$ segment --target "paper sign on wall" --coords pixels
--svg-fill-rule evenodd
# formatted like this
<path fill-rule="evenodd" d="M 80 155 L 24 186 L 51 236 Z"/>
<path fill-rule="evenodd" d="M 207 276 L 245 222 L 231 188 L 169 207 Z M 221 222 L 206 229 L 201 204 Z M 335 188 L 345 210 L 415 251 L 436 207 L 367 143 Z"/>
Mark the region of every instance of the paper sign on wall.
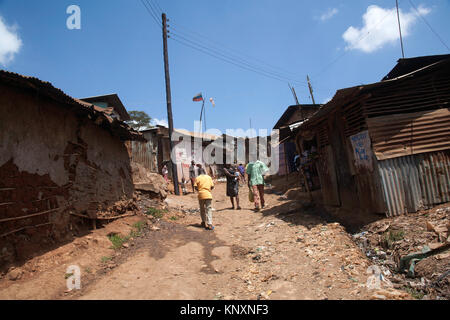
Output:
<path fill-rule="evenodd" d="M 350 137 L 354 153 L 355 165 L 358 168 L 365 168 L 371 171 L 373 170 L 373 158 L 372 153 L 370 136 L 368 131 L 364 131 Z"/>

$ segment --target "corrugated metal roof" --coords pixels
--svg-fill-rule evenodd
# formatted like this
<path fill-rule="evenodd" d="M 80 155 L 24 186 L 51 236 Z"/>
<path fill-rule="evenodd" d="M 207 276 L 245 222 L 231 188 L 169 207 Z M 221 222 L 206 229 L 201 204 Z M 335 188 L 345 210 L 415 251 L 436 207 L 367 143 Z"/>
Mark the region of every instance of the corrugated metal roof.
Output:
<path fill-rule="evenodd" d="M 374 100 L 369 100 L 369 105 L 364 101 L 364 107 L 371 116 L 385 115 L 382 112 L 380 115 L 379 111 L 384 112 L 380 107 L 389 103 L 393 107 L 396 105 L 392 103 L 393 92 L 401 93 L 406 87 L 400 88 L 403 81 L 414 78 L 447 68 L 449 68 L 450 63 L 450 59 L 442 60 L 396 78 L 370 84 L 346 88 L 338 90 L 332 100 L 320 108 L 310 119 L 306 120 L 302 126 L 302 128 L 307 128 L 317 124 L 324 119 L 327 115 L 335 110 L 348 104 L 354 104 L 361 100 L 367 100 L 368 96 L 374 92 L 374 89 L 385 88 L 387 91 L 380 95 L 382 99 L 384 99 L 383 105 L 378 104 L 379 105 L 373 104 L 373 109 L 371 104 Z M 449 90 L 441 84 L 436 84 L 430 92 L 440 90 L 440 94 L 450 94 Z M 409 106 L 404 104 L 401 108 L 397 109 L 396 112 L 407 111 Z M 413 90 L 405 91 L 406 97 L 410 96 Z M 436 109 L 444 106 L 443 105 L 434 107 Z M 395 87 L 395 85 L 400 85 L 400 87 Z M 375 113 L 370 114 L 371 110 Z M 418 95 L 420 92 L 416 90 Z M 390 91 L 390 95 L 386 93 Z"/>
<path fill-rule="evenodd" d="M 289 106 L 280 118 L 276 124 L 273 129 L 279 129 L 293 124 L 294 123 L 302 122 L 306 119 L 311 117 L 314 113 L 318 111 L 322 104 L 304 104 L 302 105 L 295 105 Z M 290 118 L 298 111 L 298 116 L 293 119 Z M 302 119 L 302 114 L 303 112 L 304 119 Z"/>
<path fill-rule="evenodd" d="M 122 102 L 119 97 L 118 94 L 115 93 L 111 94 L 105 95 L 83 98 L 79 99 L 89 103 L 104 102 L 108 103 L 108 105 L 112 106 L 111 109 L 115 109 L 120 116 L 121 120 L 123 121 L 127 121 L 131 120 L 130 116 Z"/>
<path fill-rule="evenodd" d="M 53 86 L 50 82 L 46 82 L 34 77 L 26 76 L 4 70 L 0 70 L 0 81 L 6 84 L 25 89 L 31 91 L 36 92 L 53 100 L 60 103 L 65 106 L 75 107 L 74 112 L 90 117 L 96 124 L 105 129 L 108 130 L 123 140 L 141 140 L 145 141 L 142 134 L 134 130 L 125 123 L 109 116 L 107 112 L 101 108 L 74 98 L 66 94 L 61 90 Z"/>
<path fill-rule="evenodd" d="M 381 80 L 383 81 L 400 77 L 401 76 L 407 74 L 424 67 L 443 60 L 450 59 L 450 54 L 442 55 L 425 56 L 399 59 L 397 65 Z"/>

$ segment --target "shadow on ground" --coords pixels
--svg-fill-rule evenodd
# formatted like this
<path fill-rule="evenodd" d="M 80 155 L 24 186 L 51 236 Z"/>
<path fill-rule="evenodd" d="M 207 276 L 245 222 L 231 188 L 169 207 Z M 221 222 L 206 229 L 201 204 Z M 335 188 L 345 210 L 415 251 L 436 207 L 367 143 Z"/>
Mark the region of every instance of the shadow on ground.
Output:
<path fill-rule="evenodd" d="M 148 252 L 150 256 L 158 260 L 162 259 L 172 250 L 193 242 L 200 244 L 203 249 L 203 260 L 206 267 L 201 270 L 206 274 L 215 274 L 216 270 L 212 265 L 213 261 L 221 259 L 212 253 L 215 248 L 222 247 L 230 247 L 227 243 L 217 237 L 215 231 L 208 231 L 202 228 L 200 224 L 192 224 L 188 226 L 164 221 L 160 221 L 158 224 L 159 231 L 152 231 L 146 230 L 142 236 L 136 240 L 132 250 L 128 249 L 120 257 L 118 263 L 124 261 L 129 257 L 135 254 L 135 252 L 143 248 Z M 247 249 L 239 246 L 232 246 L 231 250 L 234 257 L 244 256 L 240 253 L 249 251 Z M 193 230 L 188 227 L 194 228 L 199 230 Z"/>
<path fill-rule="evenodd" d="M 286 222 L 297 225 L 301 225 L 310 229 L 319 224 L 338 223 L 345 227 L 346 231 L 353 234 L 359 232 L 365 225 L 385 218 L 384 216 L 378 215 L 358 215 L 353 212 L 340 209 L 336 209 L 336 213 L 334 215 L 326 208 L 304 200 L 280 200 L 281 204 L 262 210 L 263 216 L 274 216 Z"/>

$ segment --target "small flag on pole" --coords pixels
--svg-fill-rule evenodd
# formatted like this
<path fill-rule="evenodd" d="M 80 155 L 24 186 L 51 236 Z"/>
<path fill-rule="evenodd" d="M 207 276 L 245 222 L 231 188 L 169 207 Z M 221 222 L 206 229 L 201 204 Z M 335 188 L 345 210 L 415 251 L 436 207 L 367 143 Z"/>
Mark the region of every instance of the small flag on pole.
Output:
<path fill-rule="evenodd" d="M 201 93 L 200 93 L 194 97 L 193 100 L 194 102 L 198 102 L 203 101 L 203 98 Z"/>
<path fill-rule="evenodd" d="M 210 102 L 212 103 L 213 107 L 215 107 L 215 102 L 213 98 L 210 98 Z"/>

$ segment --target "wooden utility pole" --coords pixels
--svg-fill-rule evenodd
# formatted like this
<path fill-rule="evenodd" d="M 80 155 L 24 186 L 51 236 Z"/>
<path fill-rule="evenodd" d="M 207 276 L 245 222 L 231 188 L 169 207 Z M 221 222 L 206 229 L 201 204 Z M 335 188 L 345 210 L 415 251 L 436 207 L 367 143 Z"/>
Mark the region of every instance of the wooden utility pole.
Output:
<path fill-rule="evenodd" d="M 300 105 L 299 101 L 294 88 L 290 86 L 292 85 L 288 84 L 289 87 L 292 93 L 294 98 L 297 105 Z"/>
<path fill-rule="evenodd" d="M 309 89 L 311 96 L 313 104 L 315 104 L 315 98 L 314 100 L 313 90 L 312 86 L 310 82 L 309 76 L 307 76 L 307 80 Z"/>
<path fill-rule="evenodd" d="M 400 19 L 399 10 L 398 0 L 396 0 L 397 14 L 399 30 L 400 35 L 400 39 L 402 54 L 403 59 L 405 58 L 404 51 L 402 36 L 401 27 Z"/>
<path fill-rule="evenodd" d="M 173 127 L 173 123 L 172 108 L 171 97 L 170 76 L 169 69 L 168 52 L 167 37 L 168 39 L 167 32 L 167 21 L 166 14 L 164 13 L 162 14 L 163 34 L 163 38 L 164 60 L 165 70 L 166 92 L 167 108 L 169 127 L 169 138 L 171 158 L 172 158 L 173 145 L 172 136 L 174 128 Z M 176 159 L 171 159 L 172 165 L 172 175 L 174 186 L 174 191 L 176 195 L 180 195 L 179 185 L 178 180 L 177 168 Z"/>

